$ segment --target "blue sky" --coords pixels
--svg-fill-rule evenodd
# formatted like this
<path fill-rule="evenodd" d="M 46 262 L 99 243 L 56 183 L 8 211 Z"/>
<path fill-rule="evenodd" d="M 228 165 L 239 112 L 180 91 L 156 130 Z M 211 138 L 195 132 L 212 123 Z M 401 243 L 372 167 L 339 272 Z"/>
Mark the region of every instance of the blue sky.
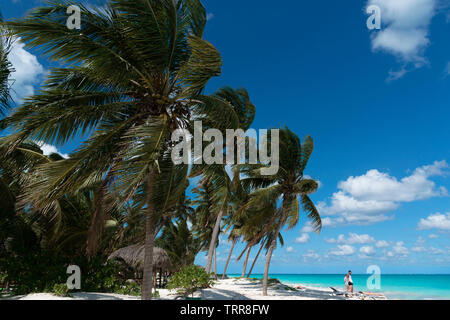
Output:
<path fill-rule="evenodd" d="M 312 197 L 320 209 L 324 222 L 324 228 L 320 235 L 311 232 L 303 215 L 298 227 L 284 232 L 285 246 L 277 249 L 271 265 L 271 273 L 342 273 L 349 269 L 364 274 L 368 265 L 377 264 L 384 273 L 450 273 L 450 168 L 449 128 L 450 74 L 450 8 L 448 0 L 385 0 L 353 1 L 344 5 L 338 1 L 318 2 L 278 1 L 275 7 L 272 1 L 229 1 L 205 1 L 209 19 L 205 37 L 222 52 L 224 64 L 222 76 L 211 81 L 208 86 L 210 93 L 223 85 L 247 88 L 258 111 L 252 128 L 261 129 L 286 125 L 300 136 L 311 135 L 315 142 L 315 149 L 306 173 L 321 182 L 321 187 Z M 11 53 L 17 70 L 15 87 L 18 99 L 37 90 L 50 63 L 44 58 L 18 44 Z M 4 18 L 19 17 L 40 2 L 31 0 L 1 0 Z M 367 30 L 366 21 L 369 16 L 364 10 L 369 3 L 381 8 L 381 30 Z M 222 270 L 230 246 L 222 235 L 218 254 L 218 272 Z M 57 147 L 60 153 L 68 153 L 76 147 L 79 141 Z M 229 272 L 241 272 L 242 263 L 232 260 Z M 254 269 L 256 273 L 263 272 L 263 258 Z M 202 254 L 197 257 L 197 263 L 204 263 L 206 257 Z"/>

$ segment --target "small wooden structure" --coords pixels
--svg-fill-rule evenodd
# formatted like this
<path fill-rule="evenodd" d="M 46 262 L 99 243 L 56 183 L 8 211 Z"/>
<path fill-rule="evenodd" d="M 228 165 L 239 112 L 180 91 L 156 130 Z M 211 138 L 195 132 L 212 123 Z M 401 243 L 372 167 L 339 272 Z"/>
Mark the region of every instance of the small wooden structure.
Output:
<path fill-rule="evenodd" d="M 143 268 L 145 253 L 145 245 L 133 245 L 119 249 L 112 253 L 108 258 L 108 260 L 122 261 L 128 266 L 136 271 L 140 274 L 144 273 L 143 272 Z M 153 281 L 154 287 L 163 287 L 166 283 L 167 275 L 170 273 L 171 269 L 170 257 L 165 250 L 154 246 L 153 253 Z M 159 272 L 159 280 L 157 276 Z"/>

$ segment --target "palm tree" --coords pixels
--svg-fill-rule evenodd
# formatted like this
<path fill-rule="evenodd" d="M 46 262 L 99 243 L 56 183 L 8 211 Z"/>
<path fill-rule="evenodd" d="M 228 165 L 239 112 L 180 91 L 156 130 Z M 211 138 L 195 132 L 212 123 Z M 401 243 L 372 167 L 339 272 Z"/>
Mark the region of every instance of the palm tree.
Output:
<path fill-rule="evenodd" d="M 226 278 L 226 274 L 231 257 L 236 244 L 241 236 L 241 234 L 239 228 L 235 225 L 233 225 L 233 229 L 230 232 L 228 239 L 229 243 L 231 241 L 232 244 L 230 249 L 228 255 L 225 265 L 224 270 L 222 275 L 222 279 Z"/>
<path fill-rule="evenodd" d="M 89 217 L 89 209 L 83 196 L 89 198 L 89 194 L 69 195 L 59 200 L 56 206 L 54 214 L 48 216 L 38 215 L 34 207 L 27 205 L 21 207 L 21 196 L 20 192 L 30 180 L 35 179 L 39 165 L 52 162 L 61 161 L 63 157 L 55 153 L 44 155 L 39 145 L 31 141 L 26 141 L 21 144 L 12 153 L 7 153 L 2 143 L 6 138 L 0 138 L 0 189 L 2 190 L 0 198 L 1 205 L 0 218 L 1 229 L 6 231 L 17 245 L 20 241 L 20 234 L 34 235 L 36 246 L 56 251 L 64 241 L 65 237 L 78 231 L 77 228 Z M 0 236 L 0 242 L 4 244 L 5 234 Z M 73 237 L 71 237 L 73 247 L 78 247 Z"/>
<path fill-rule="evenodd" d="M 261 207 L 249 206 L 248 201 L 250 200 L 251 188 L 249 184 L 244 185 L 241 176 L 240 166 L 234 166 L 233 169 L 232 192 L 232 206 L 230 215 L 226 218 L 227 230 L 231 228 L 230 234 L 228 240 L 233 242 L 230 250 L 224 272 L 224 278 L 229 261 L 237 240 L 242 237 L 247 244 L 245 248 L 237 259 L 240 260 L 244 253 L 247 252 L 244 263 L 241 277 L 244 277 L 250 254 L 252 247 L 256 245 L 261 241 L 264 242 L 265 238 L 264 230 L 265 221 L 252 219 L 253 216 L 264 217 L 270 216 L 275 209 L 275 207 L 271 206 Z M 253 264 L 252 269 L 261 250 L 260 248 Z"/>
<path fill-rule="evenodd" d="M 260 246 L 260 248 L 257 253 L 257 254 L 254 259 L 250 269 L 247 275 L 247 278 L 250 278 L 251 275 L 254 267 L 264 246 L 265 243 L 263 242 Z"/>
<path fill-rule="evenodd" d="M 28 141 L 23 143 L 12 153 L 5 157 L 5 150 L 1 145 L 5 138 L 0 138 L 0 213 L 0 253 L 6 250 L 5 244 L 9 238 L 14 251 L 23 251 L 26 247 L 31 245 L 34 247 L 38 245 L 38 239 L 35 234 L 30 225 L 25 219 L 28 215 L 21 215 L 16 205 L 18 199 L 25 180 L 27 176 L 32 175 L 34 169 L 37 165 L 51 160 L 50 157 L 45 156 L 37 145 Z M 32 212 L 32 207 L 27 211 Z"/>
<path fill-rule="evenodd" d="M 310 219 L 312 219 L 312 224 L 318 233 L 321 228 L 321 219 L 318 211 L 308 195 L 316 191 L 318 187 L 318 183 L 314 180 L 304 176 L 304 171 L 313 150 L 313 141 L 311 137 L 307 136 L 302 144 L 297 136 L 287 128 L 279 130 L 279 169 L 277 174 L 269 176 L 261 175 L 260 168 L 265 165 L 251 166 L 253 165 L 244 165 L 242 171 L 249 177 L 243 180 L 244 184 L 253 186 L 256 190 L 252 194 L 247 206 L 274 206 L 281 200 L 281 207 L 274 211 L 270 221 L 267 226 L 267 230 L 273 229 L 273 233 L 266 259 L 263 283 L 263 294 L 267 296 L 267 289 L 268 275 L 271 258 L 276 246 L 279 235 L 282 228 L 287 225 L 289 229 L 294 227 L 299 220 L 299 212 L 300 206 Z M 272 143 L 272 138 L 268 137 L 269 144 Z"/>
<path fill-rule="evenodd" d="M 261 245 L 256 256 L 255 257 L 251 267 L 247 275 L 247 278 L 250 278 L 251 275 L 254 267 L 257 261 L 262 250 L 263 249 L 265 249 L 267 252 L 272 242 L 271 240 L 273 236 L 273 232 L 272 232 L 268 234 L 264 237 L 264 238 L 260 240 Z M 282 236 L 280 232 L 278 235 L 278 241 L 280 242 L 281 246 L 284 246 L 284 241 Z"/>
<path fill-rule="evenodd" d="M 63 160 L 63 157 L 55 153 L 44 155 L 39 145 L 31 141 L 27 141 L 23 143 L 11 153 L 7 153 L 2 143 L 6 139 L 1 137 L 0 142 L 0 187 L 2 191 L 0 199 L 1 205 L 0 223 L 9 224 L 11 230 L 17 230 L 14 226 L 20 225 L 25 228 L 32 229 L 38 240 L 39 247 L 56 251 L 63 247 L 66 254 L 70 251 L 68 245 L 77 250 L 82 247 L 77 240 L 82 235 L 86 235 L 89 219 L 93 210 L 92 195 L 89 189 L 74 195 L 66 195 L 55 204 L 55 209 L 51 215 L 39 215 L 34 208 L 27 203 L 23 206 L 20 192 L 31 180 L 36 178 L 39 165 Z M 0 228 L 5 231 L 9 228 Z"/>
<path fill-rule="evenodd" d="M 241 276 L 241 278 L 244 278 L 246 273 L 248 261 L 252 247 L 247 247 L 249 248 L 245 250 L 247 251 L 246 256 L 244 262 L 242 271 Z"/>
<path fill-rule="evenodd" d="M 231 259 L 234 248 L 237 242 L 237 239 L 235 238 L 232 239 L 232 244 L 230 249 L 228 255 L 225 265 L 224 270 L 222 274 L 222 279 L 225 279 L 226 275 L 226 274 L 230 260 Z"/>
<path fill-rule="evenodd" d="M 225 266 L 223 272 L 222 279 L 225 278 L 227 269 L 234 249 L 237 242 L 243 235 L 242 229 L 245 224 L 247 218 L 244 214 L 238 215 L 236 214 L 239 210 L 241 206 L 245 204 L 249 197 L 249 192 L 243 188 L 241 183 L 239 167 L 234 165 L 233 169 L 232 190 L 231 196 L 232 195 L 230 210 L 230 214 L 225 218 L 225 223 L 228 227 L 226 228 L 225 232 L 230 231 L 229 234 L 228 241 L 232 243 Z"/>
<path fill-rule="evenodd" d="M 174 271 L 177 271 L 185 267 L 193 264 L 196 256 L 201 249 L 202 245 L 200 239 L 196 237 L 192 229 L 192 222 L 193 209 L 188 205 L 180 204 L 179 209 L 180 209 L 172 220 L 167 221 L 163 228 L 162 228 L 160 236 L 155 241 L 156 246 L 163 249 L 169 254 Z M 191 227 L 190 227 L 188 222 L 191 222 Z"/>
<path fill-rule="evenodd" d="M 1 25 L 0 26 L 0 81 L 0 117 L 5 115 L 6 111 L 10 108 L 10 85 L 9 80 L 10 76 L 13 71 L 12 66 L 8 59 L 8 55 L 10 50 L 11 42 L 11 38 L 7 36 Z M 2 17 L 0 12 L 0 24 L 3 22 Z"/>
<path fill-rule="evenodd" d="M 171 133 L 177 128 L 189 128 L 192 115 L 196 114 L 221 128 L 238 128 L 239 121 L 230 102 L 218 96 L 206 96 L 201 93 L 209 79 L 220 74 L 222 62 L 219 52 L 208 42 L 202 39 L 207 14 L 199 0 L 111 0 L 100 8 L 87 8 L 79 2 L 49 0 L 47 6 L 34 9 L 24 18 L 7 23 L 8 27 L 29 46 L 39 49 L 51 59 L 60 61 L 64 67 L 52 69 L 43 89 L 39 94 L 29 99 L 12 115 L 4 120 L 2 126 L 14 126 L 18 131 L 9 138 L 9 150 L 13 149 L 25 139 L 29 138 L 59 145 L 82 133 L 93 132 L 83 145 L 66 160 L 41 167 L 47 178 L 31 185 L 28 200 L 43 211 L 49 210 L 51 203 L 68 192 L 75 192 L 87 186 L 98 185 L 107 193 L 113 193 L 123 203 L 139 203 L 146 211 L 146 230 L 143 292 L 142 299 L 151 299 L 152 285 L 152 253 L 157 221 L 161 220 L 157 212 L 162 206 L 166 209 L 176 202 L 186 187 L 173 184 L 174 175 L 182 175 L 186 170 L 169 162 Z M 76 3 L 81 9 L 81 30 L 69 30 L 66 26 L 66 8 Z M 97 219 L 104 222 L 108 208 L 102 208 Z M 104 203 L 100 197 L 96 203 Z"/>
<path fill-rule="evenodd" d="M 208 178 L 203 178 L 199 183 L 199 185 L 191 191 L 196 195 L 196 196 L 192 203 L 196 206 L 193 224 L 194 232 L 201 242 L 202 251 L 207 251 L 208 257 L 209 268 L 205 269 L 210 273 L 214 255 L 214 250 L 217 246 L 217 241 L 213 241 L 213 235 L 216 230 L 216 223 L 220 214 L 215 208 L 220 207 L 220 197 L 217 197 L 217 191 L 214 186 Z M 211 245 L 213 248 L 212 252 L 210 251 Z M 219 229 L 217 233 L 221 233 Z M 220 215 L 220 221 L 222 218 Z"/>
<path fill-rule="evenodd" d="M 206 272 L 210 273 L 214 252 L 217 242 L 223 217 L 227 214 L 233 201 L 234 183 L 228 172 L 225 157 L 223 164 L 205 165 L 194 165 L 190 176 L 194 177 L 202 175 L 214 189 L 214 206 L 209 214 L 215 217 L 214 227 L 209 244 L 206 267 Z M 250 128 L 255 116 L 255 108 L 250 99 L 248 92 L 244 88 L 234 90 L 228 86 L 217 91 L 213 96 L 228 102 L 234 110 L 230 113 L 236 115 L 236 128 L 245 132 Z M 238 147 L 237 142 L 235 139 L 231 146 L 227 146 L 224 142 L 223 155 L 230 151 L 228 148 L 233 149 L 234 155 L 238 154 Z M 220 128 L 225 136 L 225 128 L 221 128 L 217 127 L 215 122 L 207 122 L 204 129 L 213 128 Z M 237 175 L 234 172 L 233 176 Z"/>

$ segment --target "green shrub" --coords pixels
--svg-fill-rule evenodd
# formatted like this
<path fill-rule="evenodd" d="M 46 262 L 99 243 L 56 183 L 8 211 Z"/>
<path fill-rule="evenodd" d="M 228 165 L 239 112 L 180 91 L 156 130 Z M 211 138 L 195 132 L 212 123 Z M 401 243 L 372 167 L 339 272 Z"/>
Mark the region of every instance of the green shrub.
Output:
<path fill-rule="evenodd" d="M 135 282 L 131 282 L 133 283 L 127 283 L 123 285 L 120 285 L 114 292 L 119 294 L 137 296 L 141 296 L 142 294 L 142 287 L 138 284 Z"/>
<path fill-rule="evenodd" d="M 89 292 L 115 292 L 116 289 L 125 284 L 125 280 L 118 277 L 119 272 L 119 268 L 116 264 L 110 263 L 105 264 L 101 258 L 99 258 L 90 261 L 84 268 L 80 265 L 82 272 L 81 284 L 82 283 L 81 290 Z"/>
<path fill-rule="evenodd" d="M 66 297 L 70 296 L 69 292 L 69 288 L 68 288 L 67 284 L 63 283 L 65 284 L 55 284 L 53 287 L 52 293 L 58 296 L 65 297 Z"/>
<path fill-rule="evenodd" d="M 69 275 L 66 274 L 67 265 L 64 267 L 63 259 L 46 253 L 37 252 L 33 252 L 23 256 L 16 256 L 13 258 L 7 257 L 0 259 L 0 269 L 4 271 L 6 275 L 5 279 L 15 283 L 12 289 L 14 294 L 26 294 L 34 292 L 52 292 L 54 285 L 66 282 Z"/>
<path fill-rule="evenodd" d="M 152 297 L 155 298 L 160 298 L 159 290 L 158 292 L 156 289 L 154 293 L 153 291 Z"/>
<path fill-rule="evenodd" d="M 70 275 L 66 273 L 68 265 L 78 265 L 81 270 L 81 290 L 87 292 L 114 292 L 125 284 L 125 280 L 118 277 L 119 271 L 119 265 L 108 263 L 105 264 L 106 257 L 99 257 L 88 260 L 85 256 L 71 257 L 64 257 L 50 252 L 38 251 L 36 252 L 29 252 L 25 255 L 18 255 L 13 258 L 9 257 L 0 257 L 0 269 L 2 273 L 3 281 L 11 281 L 15 284 L 12 287 L 13 294 L 19 295 L 37 292 L 53 292 L 54 286 L 66 282 Z"/>
<path fill-rule="evenodd" d="M 298 290 L 294 288 L 286 285 L 284 286 L 284 290 L 289 291 L 296 291 Z"/>
<path fill-rule="evenodd" d="M 0 271 L 0 282 L 5 282 L 7 278 L 7 276 L 6 272 L 4 272 Z"/>
<path fill-rule="evenodd" d="M 177 293 L 185 297 L 193 293 L 199 289 L 206 288 L 212 285 L 213 281 L 210 279 L 210 275 L 203 269 L 196 266 L 190 266 L 183 268 L 180 272 L 176 273 L 170 278 L 168 288 L 171 290 L 177 289 Z"/>
<path fill-rule="evenodd" d="M 270 278 L 272 279 L 268 279 L 268 286 L 272 286 L 274 285 L 281 284 L 280 280 L 275 278 Z"/>

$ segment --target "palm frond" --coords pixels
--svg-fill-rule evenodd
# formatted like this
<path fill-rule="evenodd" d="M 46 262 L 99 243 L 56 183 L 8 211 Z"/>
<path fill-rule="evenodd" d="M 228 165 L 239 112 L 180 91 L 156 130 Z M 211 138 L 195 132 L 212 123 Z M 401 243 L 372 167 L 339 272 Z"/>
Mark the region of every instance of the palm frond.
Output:
<path fill-rule="evenodd" d="M 316 232 L 320 232 L 322 228 L 322 223 L 319 211 L 317 209 L 311 199 L 306 195 L 301 195 L 300 198 L 303 210 L 308 214 L 308 219 L 309 217 L 312 221 L 312 225 Z"/>

